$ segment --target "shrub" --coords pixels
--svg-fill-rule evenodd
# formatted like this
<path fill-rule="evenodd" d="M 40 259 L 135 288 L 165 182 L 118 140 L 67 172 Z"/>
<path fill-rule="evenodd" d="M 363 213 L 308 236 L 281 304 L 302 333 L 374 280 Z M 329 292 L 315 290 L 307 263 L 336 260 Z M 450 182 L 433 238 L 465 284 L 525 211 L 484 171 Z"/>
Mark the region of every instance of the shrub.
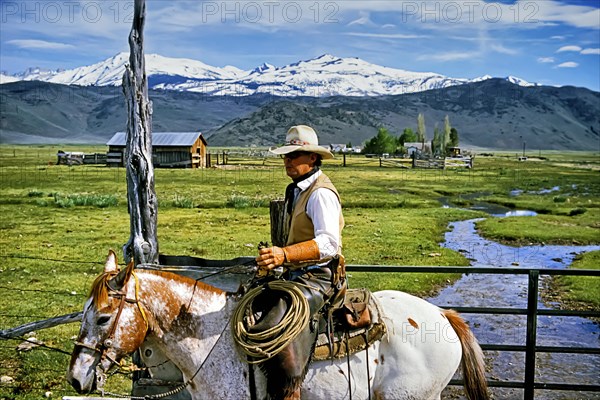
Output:
<path fill-rule="evenodd" d="M 118 201 L 115 195 L 81 194 L 75 194 L 64 196 L 60 194 L 56 193 L 54 197 L 55 204 L 59 207 L 63 208 L 67 208 L 75 206 L 95 206 L 100 208 L 104 208 L 118 205 Z"/>
<path fill-rule="evenodd" d="M 258 197 L 252 198 L 242 195 L 231 195 L 227 201 L 226 205 L 230 208 L 241 209 L 241 208 L 258 207 L 263 207 L 268 205 L 269 203 L 267 199 Z"/>
<path fill-rule="evenodd" d="M 574 209 L 573 209 L 569 212 L 569 216 L 574 216 L 583 214 L 588 210 L 585 208 L 576 208 Z"/>
<path fill-rule="evenodd" d="M 69 208 L 75 205 L 75 204 L 71 196 L 67 196 L 55 195 L 54 198 L 55 203 L 58 207 L 63 208 Z"/>
<path fill-rule="evenodd" d="M 194 208 L 194 203 L 192 199 L 183 196 L 175 195 L 171 204 L 173 207 L 180 208 Z"/>
<path fill-rule="evenodd" d="M 27 193 L 28 197 L 41 197 L 45 194 L 44 193 L 38 190 L 34 189 L 30 191 L 29 190 L 28 195 Z"/>

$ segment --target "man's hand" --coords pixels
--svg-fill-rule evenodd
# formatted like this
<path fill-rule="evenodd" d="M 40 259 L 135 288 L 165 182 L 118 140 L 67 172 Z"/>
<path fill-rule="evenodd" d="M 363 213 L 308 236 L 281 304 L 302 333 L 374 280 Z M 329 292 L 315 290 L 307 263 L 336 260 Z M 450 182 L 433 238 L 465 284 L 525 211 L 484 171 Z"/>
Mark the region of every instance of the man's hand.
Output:
<path fill-rule="evenodd" d="M 285 261 L 285 255 L 283 250 L 281 247 L 273 246 L 274 247 L 264 248 L 260 249 L 258 257 L 256 257 L 257 264 L 259 267 L 259 269 L 264 269 L 271 270 L 277 267 L 282 265 Z"/>

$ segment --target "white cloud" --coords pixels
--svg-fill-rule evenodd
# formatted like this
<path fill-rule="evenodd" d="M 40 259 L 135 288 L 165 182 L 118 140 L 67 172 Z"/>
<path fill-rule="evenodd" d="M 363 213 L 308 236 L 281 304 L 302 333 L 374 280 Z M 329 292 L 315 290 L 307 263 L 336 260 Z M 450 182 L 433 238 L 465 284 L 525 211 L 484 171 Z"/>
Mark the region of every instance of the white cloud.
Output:
<path fill-rule="evenodd" d="M 581 51 L 580 54 L 587 55 L 600 55 L 600 48 L 586 48 Z"/>
<path fill-rule="evenodd" d="M 581 28 L 599 29 L 600 9 L 593 6 L 567 4 L 563 1 L 555 0 L 534 1 L 528 0 L 518 0 L 511 4 L 498 1 L 491 1 L 477 0 L 458 2 L 446 2 L 438 0 L 404 1 L 388 1 L 372 0 L 367 2 L 353 1 L 344 1 L 335 3 L 341 13 L 360 10 L 364 11 L 398 13 L 402 23 L 413 22 L 429 23 L 435 22 L 459 28 L 469 25 L 482 24 L 492 27 L 498 27 L 502 25 L 519 25 L 524 28 L 540 28 L 544 26 L 566 24 Z"/>
<path fill-rule="evenodd" d="M 310 25 L 329 24 L 359 24 L 372 23 L 369 13 L 385 13 L 398 21 L 398 25 L 426 24 L 428 29 L 439 29 L 443 26 L 450 29 L 462 30 L 474 27 L 486 26 L 492 29 L 502 29 L 506 26 L 516 25 L 524 29 L 535 29 L 550 25 L 570 24 L 579 27 L 598 28 L 600 10 L 591 6 L 567 5 L 557 0 L 532 1 L 528 0 L 519 0 L 512 4 L 499 1 L 479 0 L 448 2 L 437 0 L 406 1 L 384 0 L 324 2 L 243 2 L 228 0 L 217 2 L 206 1 L 202 2 L 177 0 L 172 2 L 148 2 L 149 21 L 156 17 L 160 23 L 182 29 L 211 25 L 234 25 L 257 29 L 254 25 L 287 30 L 301 30 Z"/>
<path fill-rule="evenodd" d="M 440 62 L 452 61 L 467 60 L 475 58 L 479 56 L 479 53 L 467 52 L 450 52 L 446 53 L 434 54 L 424 55 L 417 57 L 417 60 L 422 61 L 442 61 Z"/>
<path fill-rule="evenodd" d="M 582 48 L 580 46 L 572 45 L 567 45 L 569 46 L 564 46 L 560 48 L 556 51 L 557 53 L 564 52 L 578 52 L 582 51 Z"/>
<path fill-rule="evenodd" d="M 575 68 L 579 66 L 579 64 L 575 62 L 565 62 L 558 65 L 557 64 L 557 68 Z"/>
<path fill-rule="evenodd" d="M 556 60 L 552 57 L 541 57 L 536 60 L 540 63 L 554 63 L 555 61 Z"/>
<path fill-rule="evenodd" d="M 68 44 L 56 42 L 51 42 L 42 40 L 21 39 L 10 40 L 5 43 L 11 44 L 24 49 L 33 49 L 56 50 L 67 50 L 75 48 L 75 46 Z"/>
<path fill-rule="evenodd" d="M 371 25 L 372 23 L 368 17 L 364 16 L 363 16 L 347 24 L 348 26 L 357 25 Z"/>
<path fill-rule="evenodd" d="M 403 34 L 387 34 L 371 33 L 367 33 L 349 32 L 345 35 L 360 37 L 374 38 L 391 39 L 417 39 L 428 38 L 428 36 L 419 35 Z"/>
<path fill-rule="evenodd" d="M 551 36 L 551 39 L 558 40 L 565 40 L 566 38 L 565 36 L 557 35 L 553 36 Z"/>
<path fill-rule="evenodd" d="M 360 17 L 348 23 L 347 26 L 357 25 L 364 26 L 374 26 L 375 24 L 371 21 L 370 17 L 370 13 L 362 11 L 358 13 Z"/>
<path fill-rule="evenodd" d="M 515 6 L 520 8 L 524 15 L 527 10 L 534 19 L 544 22 L 554 22 L 563 23 L 580 28 L 586 28 L 599 29 L 600 9 L 592 6 L 586 6 L 567 4 L 554 0 L 550 0 L 534 2 L 527 0 L 520 0 Z"/>
<path fill-rule="evenodd" d="M 493 44 L 490 46 L 491 50 L 492 50 L 498 53 L 510 55 L 517 55 L 519 52 L 515 50 L 507 48 L 500 44 Z"/>

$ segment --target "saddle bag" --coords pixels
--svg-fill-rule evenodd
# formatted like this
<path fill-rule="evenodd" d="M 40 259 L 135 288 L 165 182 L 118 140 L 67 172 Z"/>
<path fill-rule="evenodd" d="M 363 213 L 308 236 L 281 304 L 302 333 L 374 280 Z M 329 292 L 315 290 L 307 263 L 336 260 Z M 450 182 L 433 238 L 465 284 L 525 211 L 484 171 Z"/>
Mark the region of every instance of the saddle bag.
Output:
<path fill-rule="evenodd" d="M 369 289 L 348 289 L 343 304 L 339 308 L 332 310 L 328 317 L 321 321 L 317 343 L 312 359 L 318 361 L 338 359 L 365 349 L 372 344 L 380 340 L 386 334 L 386 326 L 383 320 L 384 316 L 377 298 L 371 295 Z"/>
<path fill-rule="evenodd" d="M 360 303 L 345 303 L 341 310 L 343 313 L 343 319 L 348 327 L 350 329 L 354 329 L 363 328 L 371 325 L 371 316 L 368 307 L 367 308 L 368 302 L 364 302 Z"/>
<path fill-rule="evenodd" d="M 346 324 L 348 329 L 356 329 L 368 327 L 372 324 L 372 320 L 368 305 L 371 299 L 370 296 L 370 291 L 366 290 L 355 290 L 350 292 L 349 292 L 344 300 L 344 304 L 338 311 L 338 318 Z"/>

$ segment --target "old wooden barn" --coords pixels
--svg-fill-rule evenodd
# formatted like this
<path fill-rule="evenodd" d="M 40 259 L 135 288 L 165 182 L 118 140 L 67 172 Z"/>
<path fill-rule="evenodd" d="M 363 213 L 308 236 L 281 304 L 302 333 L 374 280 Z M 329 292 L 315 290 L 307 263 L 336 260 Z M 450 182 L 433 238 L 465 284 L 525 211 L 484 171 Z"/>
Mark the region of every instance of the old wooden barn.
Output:
<path fill-rule="evenodd" d="M 155 167 L 188 168 L 202 168 L 206 166 L 207 152 L 207 143 L 201 132 L 152 132 L 153 163 Z M 116 132 L 112 138 L 108 141 L 107 146 L 109 146 L 107 157 L 107 164 L 111 166 L 124 166 L 124 154 L 126 146 L 126 132 Z"/>

